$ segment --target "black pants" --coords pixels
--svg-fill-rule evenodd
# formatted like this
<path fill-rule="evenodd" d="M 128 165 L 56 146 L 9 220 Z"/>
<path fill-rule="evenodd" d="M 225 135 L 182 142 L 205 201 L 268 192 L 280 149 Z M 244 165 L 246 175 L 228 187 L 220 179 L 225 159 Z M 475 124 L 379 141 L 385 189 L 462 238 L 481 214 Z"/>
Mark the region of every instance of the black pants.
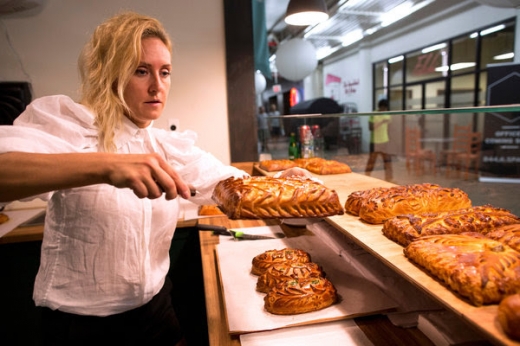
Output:
<path fill-rule="evenodd" d="M 42 329 L 44 345 L 95 345 L 105 341 L 120 345 L 175 345 L 183 338 L 181 330 L 171 303 L 170 293 L 172 285 L 170 279 L 166 277 L 166 281 L 160 292 L 148 303 L 138 308 L 122 313 L 105 317 L 75 315 L 45 308 L 42 311 Z"/>

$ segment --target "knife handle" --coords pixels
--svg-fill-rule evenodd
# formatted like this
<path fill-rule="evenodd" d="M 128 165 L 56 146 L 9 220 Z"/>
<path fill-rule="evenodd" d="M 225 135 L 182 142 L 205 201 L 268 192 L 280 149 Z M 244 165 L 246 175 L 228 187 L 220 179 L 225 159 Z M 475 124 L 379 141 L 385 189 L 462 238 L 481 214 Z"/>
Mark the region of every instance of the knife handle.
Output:
<path fill-rule="evenodd" d="M 226 227 L 214 225 L 206 224 L 197 224 L 197 229 L 200 231 L 212 231 L 215 233 L 213 234 L 224 235 L 231 235 L 231 234 L 227 229 Z"/>

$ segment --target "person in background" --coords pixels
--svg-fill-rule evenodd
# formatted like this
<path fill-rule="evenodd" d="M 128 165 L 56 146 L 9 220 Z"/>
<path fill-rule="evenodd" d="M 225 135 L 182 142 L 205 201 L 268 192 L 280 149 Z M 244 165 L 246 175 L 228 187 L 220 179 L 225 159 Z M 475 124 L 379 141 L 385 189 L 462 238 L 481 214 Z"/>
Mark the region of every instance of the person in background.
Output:
<path fill-rule="evenodd" d="M 270 109 L 268 114 L 269 118 L 269 124 L 271 136 L 275 139 L 279 138 L 282 134 L 281 120 L 278 117 L 280 116 L 280 112 L 278 111 L 277 106 L 274 102 L 270 104 Z"/>
<path fill-rule="evenodd" d="M 0 206 L 16 200 L 28 200 L 38 197 L 48 202 L 41 251 L 40 267 L 35 280 L 33 296 L 36 305 L 42 307 L 43 345 L 90 345 L 105 341 L 123 345 L 183 345 L 186 341 L 171 303 L 170 288 L 176 283 L 166 276 L 170 265 L 169 250 L 179 214 L 179 197 L 200 204 L 212 203 L 211 194 L 217 182 L 230 176 L 241 177 L 247 173 L 220 162 L 211 154 L 195 146 L 197 135 L 190 130 L 181 133 L 154 128 L 153 123 L 162 115 L 170 88 L 172 43 L 161 23 L 153 18 L 132 12 L 124 12 L 110 18 L 97 27 L 78 59 L 82 86 L 82 96 L 79 103 L 64 95 L 48 96 L 34 100 L 11 126 L 0 126 Z M 283 176 L 308 174 L 303 171 L 284 171 Z M 191 197 L 190 186 L 198 192 Z"/>
<path fill-rule="evenodd" d="M 381 155 L 384 163 L 385 177 L 385 181 L 393 181 L 392 159 L 388 149 L 389 140 L 388 129 L 388 125 L 391 120 L 391 116 L 387 114 L 382 115 L 373 115 L 369 117 L 369 128 L 371 132 L 370 149 L 369 158 L 366 166 L 365 173 L 370 176 L 374 168 L 378 156 Z M 383 112 L 389 110 L 388 100 L 382 98 L 378 103 L 378 107 L 377 111 Z"/>
<path fill-rule="evenodd" d="M 258 140 L 260 144 L 260 152 L 264 152 L 269 150 L 268 145 L 268 141 L 270 138 L 269 124 L 268 119 L 268 115 L 266 111 L 264 106 L 259 106 L 257 115 L 258 131 Z"/>

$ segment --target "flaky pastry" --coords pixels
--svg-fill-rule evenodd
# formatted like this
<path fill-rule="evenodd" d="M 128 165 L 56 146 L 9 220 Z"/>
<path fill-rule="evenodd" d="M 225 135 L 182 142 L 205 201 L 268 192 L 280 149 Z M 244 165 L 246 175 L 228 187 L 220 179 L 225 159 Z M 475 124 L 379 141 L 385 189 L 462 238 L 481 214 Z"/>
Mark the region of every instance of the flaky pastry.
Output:
<path fill-rule="evenodd" d="M 411 242 L 420 237 L 431 235 L 446 234 L 454 234 L 466 232 L 476 232 L 484 235 L 496 228 L 505 225 L 520 223 L 520 218 L 505 209 L 494 207 L 490 205 L 486 205 L 436 213 L 431 212 L 414 215 L 400 215 L 392 217 L 384 222 L 382 230 L 383 234 L 390 239 L 406 247 Z M 520 241 L 520 232 L 517 238 L 517 242 Z"/>
<path fill-rule="evenodd" d="M 343 209 L 336 191 L 328 188 L 314 180 L 301 177 L 279 178 L 259 176 L 244 178 L 229 178 L 218 183 L 214 190 L 212 198 L 230 219 L 257 219 L 280 218 L 299 218 L 322 217 L 343 214 Z"/>
<path fill-rule="evenodd" d="M 490 239 L 478 233 L 463 233 L 461 234 L 447 234 L 422 237 L 412 242 L 404 249 L 404 253 L 407 258 L 424 268 L 454 291 L 467 298 L 476 306 L 499 303 L 506 296 L 520 291 L 520 253 L 505 245 L 500 242 Z"/>
<path fill-rule="evenodd" d="M 267 293 L 272 288 L 284 281 L 295 279 L 299 279 L 313 277 L 324 277 L 325 274 L 319 265 L 313 262 L 308 262 L 304 263 L 300 262 L 291 262 L 289 263 L 277 263 L 268 268 L 264 273 L 260 275 L 257 281 L 256 290 L 260 292 Z"/>
<path fill-rule="evenodd" d="M 277 251 L 276 249 L 266 251 L 254 257 L 252 261 L 252 266 L 251 273 L 255 275 L 259 275 L 263 274 L 266 270 L 276 264 L 282 264 L 295 263 L 304 263 L 311 262 L 311 256 L 306 252 L 300 249 L 285 248 Z"/>
<path fill-rule="evenodd" d="M 268 312 L 279 315 L 286 315 L 297 314 L 320 310 L 336 303 L 338 299 L 336 290 L 332 283 L 327 279 L 319 277 L 317 278 L 295 279 L 286 281 L 276 286 L 269 291 L 264 298 L 264 307 Z"/>
<path fill-rule="evenodd" d="M 259 163 L 259 167 L 264 170 L 270 172 L 276 171 L 280 171 L 295 167 L 297 166 L 295 162 L 291 160 L 285 159 L 276 159 L 272 160 L 266 160 L 262 161 Z"/>

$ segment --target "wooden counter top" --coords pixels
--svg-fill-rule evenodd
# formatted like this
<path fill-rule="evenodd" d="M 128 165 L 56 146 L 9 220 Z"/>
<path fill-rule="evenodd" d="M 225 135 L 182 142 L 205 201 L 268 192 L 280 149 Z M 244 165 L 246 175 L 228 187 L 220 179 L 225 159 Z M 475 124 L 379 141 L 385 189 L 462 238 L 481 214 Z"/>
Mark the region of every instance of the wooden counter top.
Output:
<path fill-rule="evenodd" d="M 225 307 L 222 293 L 215 250 L 219 242 L 219 236 L 213 236 L 211 232 L 199 231 L 200 239 L 202 264 L 208 326 L 209 345 L 214 346 L 240 346 L 240 340 L 238 335 L 231 336 L 228 331 L 226 319 Z M 353 319 L 358 326 L 375 345 L 387 344 L 390 339 L 393 345 L 411 346 L 416 345 L 434 345 L 418 328 L 402 328 L 394 326 L 383 314 Z M 267 225 L 280 225 L 287 237 L 294 237 L 310 233 L 310 230 L 280 224 L 279 220 L 230 220 L 225 216 L 220 217 L 213 217 L 199 220 L 200 223 L 226 226 L 228 228 L 251 227 Z"/>

